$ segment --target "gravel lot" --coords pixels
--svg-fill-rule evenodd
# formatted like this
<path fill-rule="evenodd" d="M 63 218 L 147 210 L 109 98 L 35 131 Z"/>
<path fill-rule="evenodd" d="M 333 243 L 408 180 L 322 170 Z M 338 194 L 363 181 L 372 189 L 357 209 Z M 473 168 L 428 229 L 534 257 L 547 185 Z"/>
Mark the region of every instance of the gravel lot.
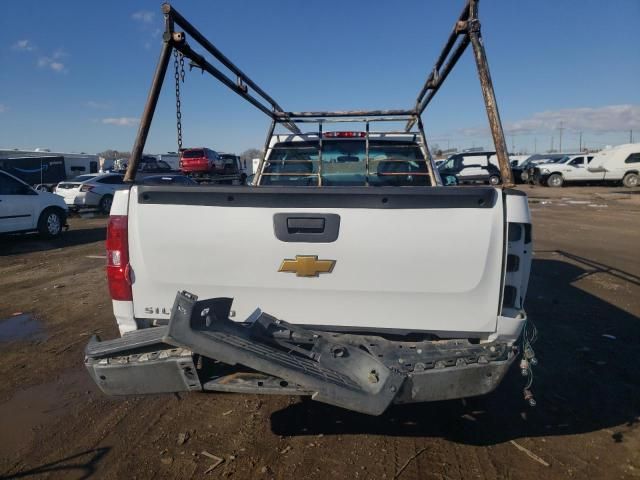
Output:
<path fill-rule="evenodd" d="M 540 363 L 535 372 L 534 391 L 539 406 L 527 408 L 522 398 L 522 380 L 515 368 L 500 389 L 487 397 L 393 408 L 381 417 L 369 417 L 293 397 L 204 394 L 167 395 L 118 399 L 105 397 L 91 382 L 82 364 L 84 346 L 94 332 L 107 339 L 117 336 L 104 276 L 105 217 L 70 219 L 71 229 L 58 241 L 44 241 L 33 235 L 0 239 L 0 433 L 0 478 L 292 478 L 466 479 L 471 478 L 640 478 L 640 370 L 637 365 L 640 337 L 640 190 L 603 187 L 571 187 L 559 189 L 526 186 L 534 219 L 535 257 L 526 307 L 539 328 L 540 339 L 536 347 Z M 202 452 L 223 458 L 222 464 L 203 475 L 216 461 Z M 33 317 L 13 317 L 20 312 Z"/>

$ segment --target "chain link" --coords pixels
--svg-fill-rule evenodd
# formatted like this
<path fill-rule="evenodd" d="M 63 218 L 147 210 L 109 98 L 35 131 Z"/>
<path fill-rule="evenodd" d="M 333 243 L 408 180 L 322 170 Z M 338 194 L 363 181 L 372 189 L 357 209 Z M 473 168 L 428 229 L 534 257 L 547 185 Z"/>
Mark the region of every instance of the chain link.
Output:
<path fill-rule="evenodd" d="M 181 152 L 182 148 L 182 121 L 180 91 L 180 81 L 184 82 L 184 59 L 183 54 L 174 49 L 174 68 L 176 104 L 176 120 L 177 134 L 178 152 Z"/>

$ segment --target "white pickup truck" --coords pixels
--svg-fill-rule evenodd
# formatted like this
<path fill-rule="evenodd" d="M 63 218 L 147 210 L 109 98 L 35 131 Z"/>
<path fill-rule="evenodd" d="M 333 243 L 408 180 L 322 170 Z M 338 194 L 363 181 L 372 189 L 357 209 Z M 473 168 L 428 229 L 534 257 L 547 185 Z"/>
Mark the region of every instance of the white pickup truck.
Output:
<path fill-rule="evenodd" d="M 526 194 L 507 188 L 511 180 L 502 129 L 497 131 L 504 186 L 444 187 L 428 150 L 419 115 L 424 107 L 403 111 L 333 112 L 284 112 L 273 102 L 275 113 L 253 186 L 146 186 L 133 183 L 131 188 L 115 193 L 107 232 L 107 275 L 115 315 L 122 337 L 111 340 L 92 339 L 86 350 L 85 365 L 103 392 L 116 395 L 185 391 L 189 390 L 308 395 L 315 400 L 378 416 L 391 404 L 451 399 L 485 394 L 496 388 L 515 359 L 522 353 L 521 367 L 526 375 L 534 362 L 524 305 L 532 256 L 532 229 Z M 141 155 L 169 53 L 174 47 L 209 73 L 210 64 L 183 44 L 184 35 L 170 32 L 163 38 L 175 41 L 165 45 L 126 176 L 134 179 L 136 159 Z M 493 93 L 477 28 L 462 29 L 476 14 L 473 1 L 466 6 L 452 36 L 469 36 L 477 54 L 483 94 Z M 241 79 L 227 85 L 242 97 L 248 94 L 238 83 L 262 91 L 225 57 L 200 39 L 199 43 Z M 399 118 L 410 121 L 404 132 L 371 132 L 369 122 Z M 365 122 L 363 131 L 323 130 L 324 123 L 338 117 Z M 174 8 L 165 6 L 166 17 L 196 39 L 202 37 Z M 318 121 L 318 133 L 301 133 L 296 126 L 312 119 Z M 438 68 L 452 68 L 444 62 L 456 43 L 449 41 Z M 491 119 L 498 118 L 494 99 L 486 102 Z M 275 124 L 284 125 L 291 133 L 274 133 Z M 416 122 L 420 131 L 410 131 Z"/>

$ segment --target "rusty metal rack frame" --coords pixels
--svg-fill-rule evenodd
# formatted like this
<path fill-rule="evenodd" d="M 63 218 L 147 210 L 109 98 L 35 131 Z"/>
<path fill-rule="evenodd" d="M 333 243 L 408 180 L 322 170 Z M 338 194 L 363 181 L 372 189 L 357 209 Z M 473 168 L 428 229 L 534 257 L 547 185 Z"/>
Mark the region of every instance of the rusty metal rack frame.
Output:
<path fill-rule="evenodd" d="M 425 159 L 431 160 L 421 117 L 427 107 L 469 45 L 472 47 L 490 128 L 497 156 L 503 188 L 510 188 L 514 186 L 505 139 L 481 34 L 478 16 L 478 0 L 467 0 L 431 72 L 420 90 L 413 108 L 388 110 L 313 111 L 301 112 L 285 111 L 279 104 L 233 63 L 172 6 L 167 3 L 161 5 L 165 23 L 162 49 L 142 116 L 125 178 L 126 182 L 133 182 L 143 151 L 172 52 L 176 50 L 191 61 L 191 66 L 208 73 L 272 119 L 260 163 L 259 172 L 263 169 L 265 159 L 276 125 L 281 125 L 294 134 L 301 134 L 298 124 L 319 123 L 320 143 L 322 143 L 322 123 L 349 122 L 365 122 L 368 140 L 369 122 L 386 121 L 405 122 L 405 133 L 412 133 L 412 127 L 417 126 L 422 146 L 425 150 Z M 187 36 L 217 60 L 228 72 L 223 71 L 193 49 L 187 41 Z M 432 161 L 429 170 L 433 181 Z M 183 30 L 176 32 L 176 26 Z"/>

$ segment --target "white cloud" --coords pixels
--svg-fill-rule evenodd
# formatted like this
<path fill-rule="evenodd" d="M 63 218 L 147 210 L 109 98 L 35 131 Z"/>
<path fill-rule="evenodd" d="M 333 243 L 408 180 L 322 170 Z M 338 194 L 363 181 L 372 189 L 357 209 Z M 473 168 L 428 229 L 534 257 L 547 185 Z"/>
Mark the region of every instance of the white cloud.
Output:
<path fill-rule="evenodd" d="M 52 58 L 57 60 L 63 58 L 64 58 L 69 56 L 69 53 L 62 49 L 56 49 L 52 55 Z"/>
<path fill-rule="evenodd" d="M 43 56 L 38 59 L 37 65 L 42 68 L 49 68 L 54 71 L 60 73 L 66 73 L 67 71 L 63 63 L 55 60 L 55 57 L 51 57 Z"/>
<path fill-rule="evenodd" d="M 0 113 L 3 113 L 7 111 L 7 107 L 3 104 L 0 103 Z"/>
<path fill-rule="evenodd" d="M 35 50 L 35 47 L 29 40 L 25 39 L 24 40 L 20 40 L 15 43 L 12 47 L 14 50 L 30 52 Z"/>
<path fill-rule="evenodd" d="M 640 105 L 622 104 L 620 105 L 609 105 L 601 107 L 588 107 L 553 110 L 535 113 L 527 118 L 511 122 L 503 122 L 503 127 L 506 134 L 530 134 L 553 131 L 561 127 L 568 131 L 578 132 L 580 131 L 600 133 L 619 131 L 640 130 Z M 476 136 L 489 134 L 488 127 L 460 129 L 460 133 L 466 136 Z"/>
<path fill-rule="evenodd" d="M 88 108 L 99 109 L 110 109 L 112 106 L 111 102 L 102 102 L 90 100 L 85 102 L 82 105 Z"/>
<path fill-rule="evenodd" d="M 148 11 L 139 11 L 132 14 L 131 18 L 137 21 L 139 21 L 143 23 L 150 23 L 154 21 L 155 16 L 154 12 Z"/>
<path fill-rule="evenodd" d="M 139 122 L 139 118 L 129 117 L 113 117 L 109 118 L 103 118 L 101 123 L 108 125 L 112 125 L 128 127 L 136 126 Z"/>
<path fill-rule="evenodd" d="M 612 105 L 596 108 L 587 107 L 540 112 L 526 119 L 514 122 L 510 122 L 505 125 L 505 129 L 512 133 L 525 133 L 557 129 L 561 126 L 569 130 L 578 131 L 608 132 L 613 131 L 621 131 L 640 128 L 640 105 L 623 104 L 621 105 Z"/>

